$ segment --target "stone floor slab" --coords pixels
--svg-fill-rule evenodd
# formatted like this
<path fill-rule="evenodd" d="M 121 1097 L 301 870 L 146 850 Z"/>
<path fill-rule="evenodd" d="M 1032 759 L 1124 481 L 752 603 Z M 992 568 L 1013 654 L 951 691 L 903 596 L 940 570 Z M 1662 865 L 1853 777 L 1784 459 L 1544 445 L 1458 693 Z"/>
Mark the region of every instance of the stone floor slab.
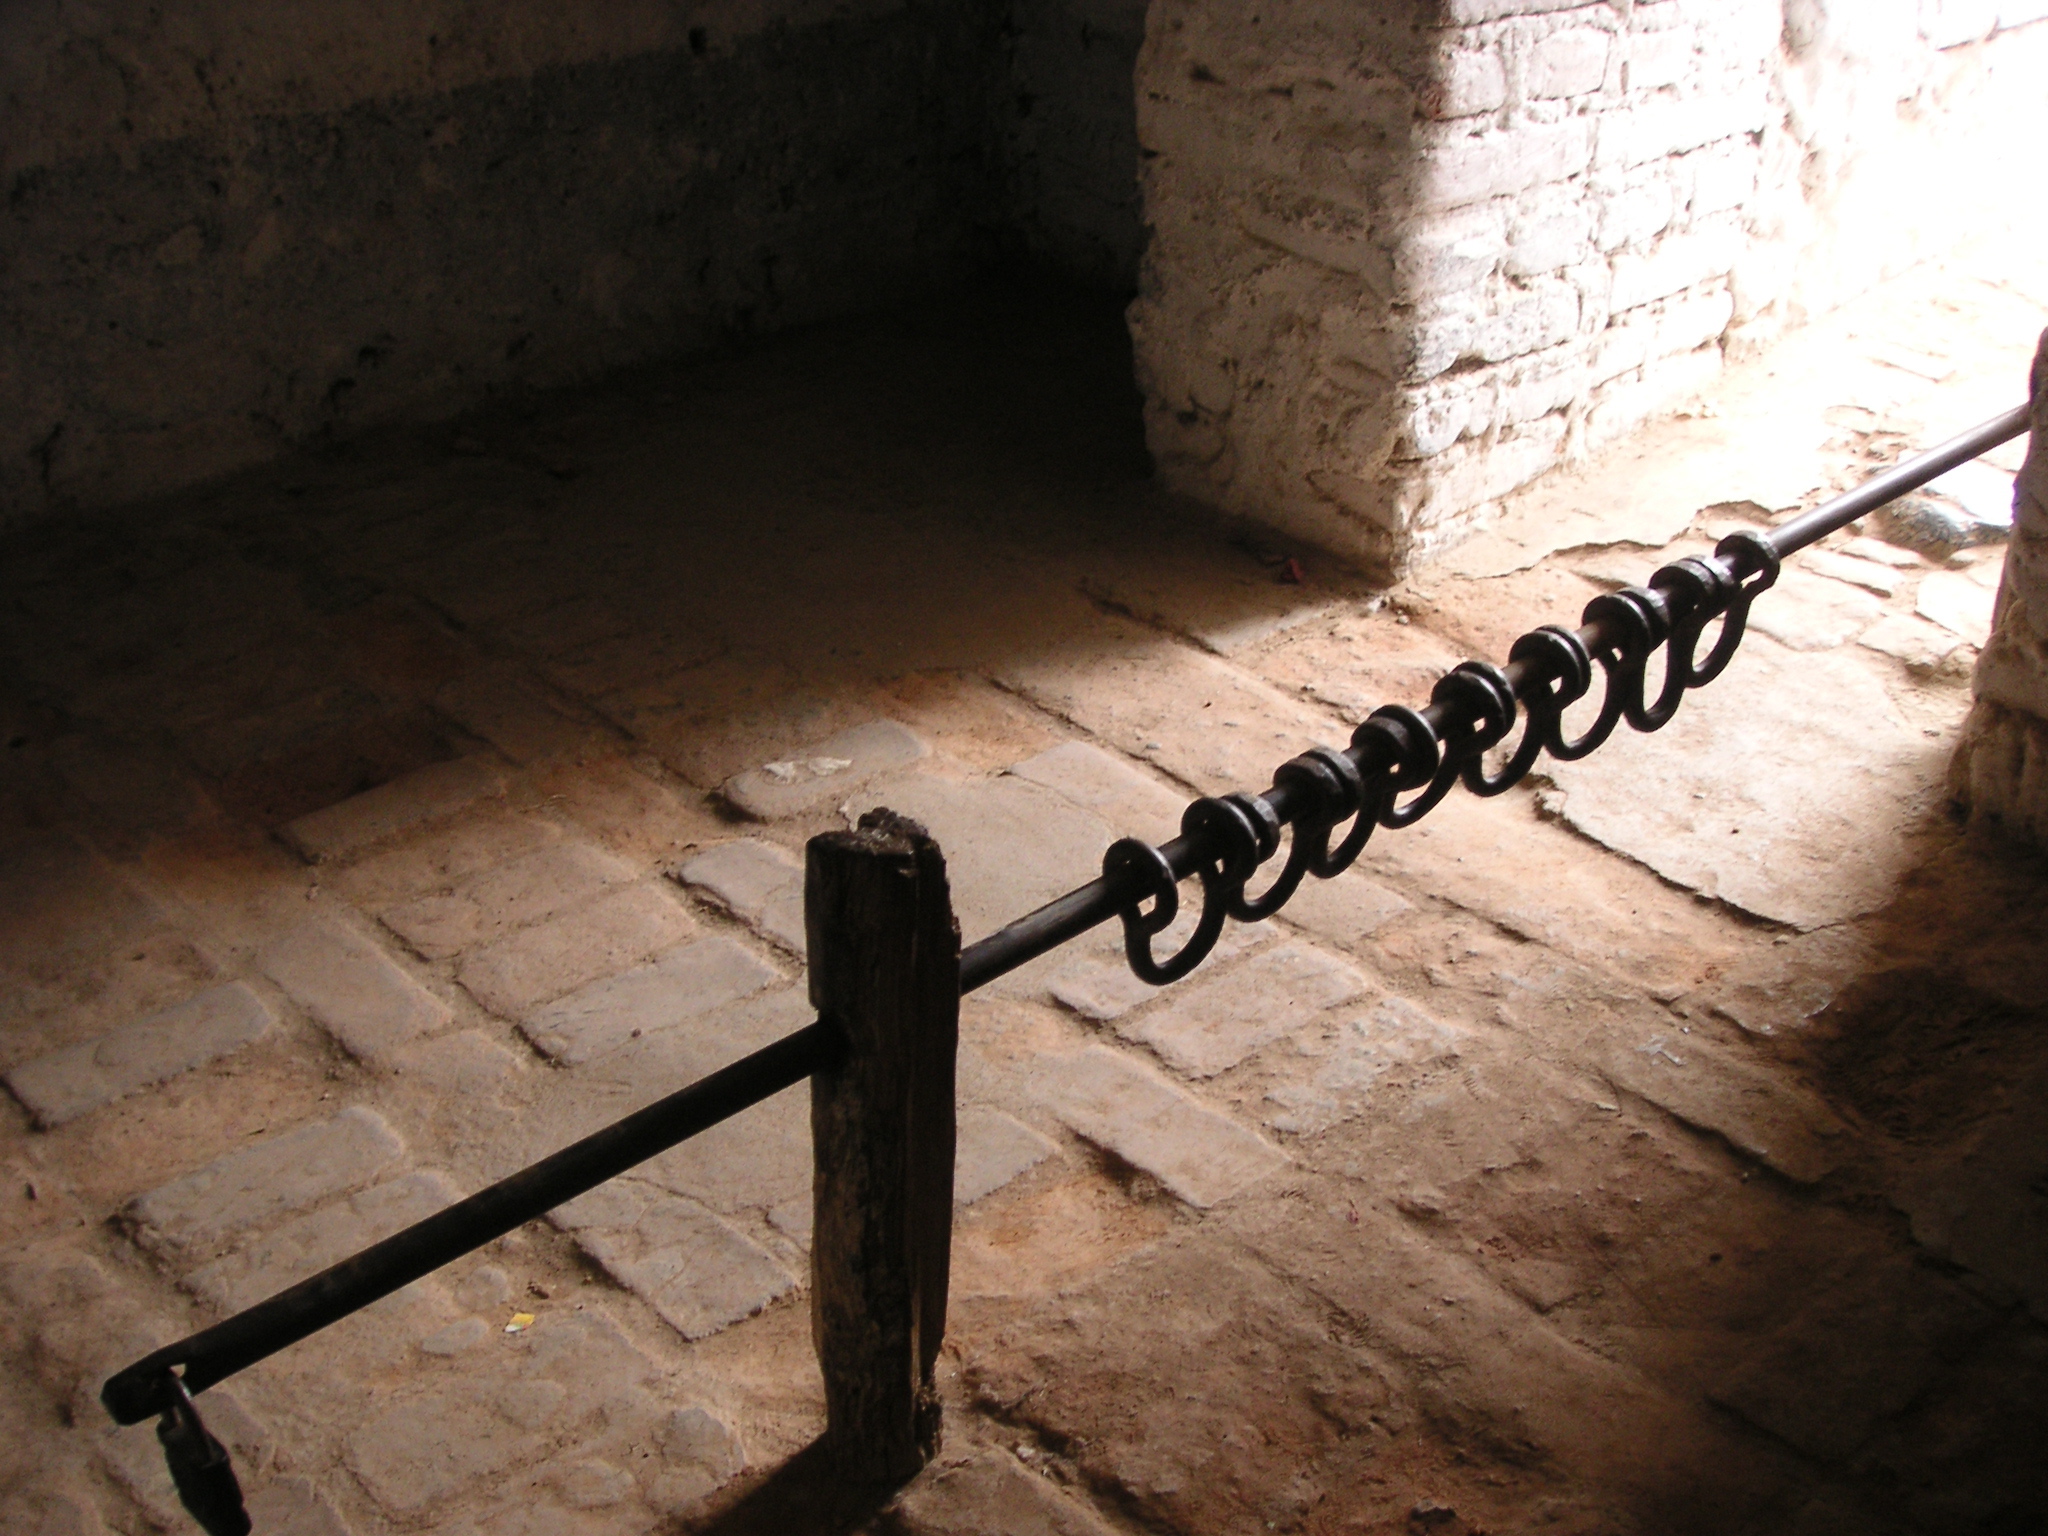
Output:
<path fill-rule="evenodd" d="M 267 941 L 257 955 L 260 968 L 351 1054 L 365 1061 L 377 1061 L 441 1027 L 452 1017 L 449 1006 L 429 992 L 366 938 L 325 919 L 310 919 Z"/>
<path fill-rule="evenodd" d="M 228 1055 L 261 1037 L 274 1023 L 268 1007 L 242 983 L 231 983 L 205 992 L 93 1040 L 16 1067 L 5 1075 L 8 1086 L 44 1127 L 54 1127 L 109 1102 L 170 1079 Z"/>
<path fill-rule="evenodd" d="M 1956 635 L 1962 640 L 1980 649 L 1989 641 L 1995 593 L 1971 578 L 1971 574 L 1937 570 L 1922 578 L 1915 597 L 1915 613 Z"/>
<path fill-rule="evenodd" d="M 1055 1153 L 1056 1147 L 1049 1139 L 1001 1112 L 980 1106 L 964 1106 L 957 1115 L 956 1152 L 953 1193 L 956 1205 L 968 1206 L 996 1191 Z"/>
<path fill-rule="evenodd" d="M 1690 695 L 1671 725 L 1649 737 L 1623 732 L 1598 753 L 1578 763 L 1545 762 L 1542 770 L 1567 792 L 1562 815 L 1578 830 L 1673 881 L 1766 918 L 1810 929 L 1872 911 L 1887 900 L 1911 858 L 1907 832 L 1939 792 L 1945 752 L 1906 722 L 1882 686 L 1853 657 L 1837 654 L 1795 656 L 1764 636 L 1746 641 L 1725 674 L 1711 687 Z"/>
<path fill-rule="evenodd" d="M 467 955 L 457 970 L 457 979 L 482 1005 L 503 1017 L 517 1019 L 557 997 L 646 960 L 686 939 L 697 926 L 682 905 L 656 884 L 641 883 L 612 889 L 589 903 Z"/>
<path fill-rule="evenodd" d="M 480 875 L 447 893 L 426 896 L 385 910 L 381 919 L 421 954 L 430 959 L 442 959 L 491 942 L 586 902 L 608 887 L 632 880 L 635 871 L 623 861 L 585 844 L 553 843 Z"/>
<path fill-rule="evenodd" d="M 1285 1156 L 1252 1133 L 1120 1052 L 1093 1045 L 1070 1056 L 1050 1058 L 1038 1065 L 1031 1077 L 1033 1091 L 1051 1113 L 1078 1134 L 1152 1176 L 1187 1203 L 1204 1209 L 1231 1198 L 1287 1164 Z"/>
<path fill-rule="evenodd" d="M 720 793 L 742 813 L 766 821 L 794 815 L 831 803 L 877 775 L 906 766 L 928 755 L 929 747 L 898 721 L 874 720 L 837 733 L 787 758 L 773 761 L 729 777 Z"/>
<path fill-rule="evenodd" d="M 537 1047 L 565 1065 L 576 1065 L 620 1048 L 639 1037 L 674 1028 L 772 985 L 779 977 L 766 963 L 730 939 L 714 937 L 675 947 L 656 960 L 593 983 L 531 1013 L 520 1026 Z"/>
<path fill-rule="evenodd" d="M 1815 1183 L 1837 1168 L 1852 1149 L 1848 1127 L 1826 1106 L 1800 1088 L 1708 1044 L 1700 1035 L 1681 1035 L 1676 1027 L 1612 1041 L 1599 1057 L 1600 1066 L 1616 1085 L 1651 1101 L 1688 1124 L 1724 1137 L 1731 1145 L 1798 1183 Z"/>
<path fill-rule="evenodd" d="M 1269 949 L 1231 969 L 1194 978 L 1168 990 L 1160 1003 L 1119 1024 L 1119 1034 L 1148 1046 L 1175 1070 L 1197 1078 L 1213 1077 L 1235 1066 L 1262 1046 L 1300 1030 L 1324 1010 L 1355 1000 L 1366 993 L 1365 979 L 1354 967 L 1310 946 L 1292 941 Z"/>
<path fill-rule="evenodd" d="M 804 863 L 795 853 L 761 839 L 745 838 L 715 846 L 686 861 L 676 873 L 685 884 L 711 896 L 748 925 L 800 957 L 806 951 L 806 937 L 803 899 Z"/>
<path fill-rule="evenodd" d="M 329 1198 L 366 1185 L 406 1153 L 404 1141 L 376 1111 L 360 1106 L 346 1109 L 333 1118 L 301 1125 L 213 1162 L 136 1198 L 126 1211 L 144 1241 L 152 1246 L 195 1252 L 240 1233 L 268 1225 Z"/>
<path fill-rule="evenodd" d="M 874 806 L 885 806 L 922 824 L 938 843 L 945 856 L 954 909 L 965 941 L 970 943 L 1099 875 L 1102 855 L 1116 836 L 1108 821 L 1037 784 L 1007 775 L 975 780 L 957 780 L 933 774 L 915 774 L 878 781 L 847 803 L 849 819 Z"/>
<path fill-rule="evenodd" d="M 1264 788 L 1276 767 L 1312 745 L 1338 735 L 1327 718 L 1217 658 L 1197 653 L 1155 635 L 1120 627 L 1102 638 L 1099 649 L 1016 658 L 997 669 L 998 680 L 1051 712 L 1086 729 L 1140 760 L 1155 762 L 1206 793 Z"/>
<path fill-rule="evenodd" d="M 793 1288 L 796 1280 L 772 1256 L 694 1201 L 675 1198 L 650 1199 L 629 1227 L 579 1224 L 580 1211 L 567 1206 L 558 1215 L 580 1243 L 616 1280 L 647 1300 L 685 1339 L 704 1339 L 757 1312 Z"/>
<path fill-rule="evenodd" d="M 480 800 L 504 793 L 504 776 L 496 766 L 481 758 L 463 758 L 428 766 L 293 821 L 283 829 L 285 837 L 310 861 L 342 860 L 426 822 L 453 815 Z"/>
<path fill-rule="evenodd" d="M 323 1270 L 375 1242 L 440 1211 L 461 1198 L 461 1192 L 444 1173 L 418 1170 L 372 1187 L 293 1220 L 239 1250 L 192 1272 L 184 1281 L 193 1292 L 225 1312 L 243 1309 Z"/>
<path fill-rule="evenodd" d="M 1877 621 L 1885 613 L 1882 601 L 1868 592 L 1821 574 L 1788 568 L 1771 590 L 1752 607 L 1748 626 L 1795 652 L 1825 651 L 1843 644 Z"/>
<path fill-rule="evenodd" d="M 1008 773 L 1045 787 L 1101 818 L 1113 828 L 1117 836 L 1136 836 L 1159 844 L 1177 835 L 1189 797 L 1132 766 L 1129 762 L 1087 742 L 1068 741 L 1010 766 Z"/>
<path fill-rule="evenodd" d="M 1893 657 L 1916 670 L 1928 670 L 1937 666 L 1963 643 L 1962 637 L 1947 629 L 1913 615 L 1895 614 L 1885 618 L 1859 636 L 1859 644 Z"/>

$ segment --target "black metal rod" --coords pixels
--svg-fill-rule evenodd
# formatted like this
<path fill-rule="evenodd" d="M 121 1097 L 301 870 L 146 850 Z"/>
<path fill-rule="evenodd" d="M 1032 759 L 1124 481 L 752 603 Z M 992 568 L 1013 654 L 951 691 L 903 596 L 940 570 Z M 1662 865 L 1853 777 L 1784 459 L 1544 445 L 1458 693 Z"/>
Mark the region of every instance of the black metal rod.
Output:
<path fill-rule="evenodd" d="M 1946 471 L 2028 431 L 2032 404 L 2028 401 L 1867 480 L 1849 492 L 1771 529 L 1767 538 L 1780 556 L 1788 555 L 1811 544 L 1900 495 L 1919 488 Z"/>
<path fill-rule="evenodd" d="M 169 1373 L 181 1366 L 185 1390 L 196 1393 L 831 1064 L 841 1046 L 837 1029 L 822 1019 L 235 1316 L 138 1361 L 107 1381 L 101 1399 L 119 1423 L 133 1423 L 166 1410 L 176 1395 Z M 2023 404 L 1893 468 L 1771 531 L 1767 538 L 1780 556 L 1797 551 L 1883 504 L 2028 429 L 2030 406 Z M 961 956 L 961 991 L 967 994 L 1116 916 L 1132 899 L 1105 877 L 1079 887 L 964 949 Z M 1198 840 L 1183 834 L 1158 850 L 1181 879 L 1195 873 L 1206 855 Z M 1287 784 L 1274 784 L 1261 795 L 1282 823 L 1301 813 Z M 1543 683 L 1533 669 L 1512 662 L 1503 670 L 1519 697 Z M 1576 631 L 1590 651 L 1609 638 L 1598 623 Z M 1421 710 L 1434 729 L 1444 726 L 1449 711 L 1434 703 Z"/>
<path fill-rule="evenodd" d="M 1923 485 L 1948 470 L 2028 431 L 2031 402 L 2018 406 L 1869 479 L 1848 492 L 1771 530 L 1767 537 L 1780 557 L 1799 551 L 1881 505 Z M 967 947 L 962 954 L 962 990 L 969 993 L 1116 916 L 1129 902 L 1108 879 L 1098 879 L 1061 897 Z M 1175 873 L 1185 879 L 1200 865 L 1201 849 L 1184 835 L 1159 847 Z M 1260 793 L 1282 823 L 1291 822 L 1297 810 L 1286 785 L 1276 784 Z M 1526 699 L 1537 679 L 1534 669 L 1512 661 L 1502 670 L 1518 696 Z M 1582 627 L 1576 632 L 1589 651 L 1597 651 L 1609 638 L 1601 624 Z M 1449 713 L 1434 702 L 1419 710 L 1434 729 L 1441 729 Z"/>
<path fill-rule="evenodd" d="M 167 1410 L 176 1395 L 169 1374 L 179 1366 L 186 1391 L 197 1393 L 737 1113 L 831 1065 L 841 1048 L 838 1027 L 821 1019 L 224 1321 L 145 1357 L 107 1380 L 101 1400 L 118 1423 L 132 1424 Z"/>

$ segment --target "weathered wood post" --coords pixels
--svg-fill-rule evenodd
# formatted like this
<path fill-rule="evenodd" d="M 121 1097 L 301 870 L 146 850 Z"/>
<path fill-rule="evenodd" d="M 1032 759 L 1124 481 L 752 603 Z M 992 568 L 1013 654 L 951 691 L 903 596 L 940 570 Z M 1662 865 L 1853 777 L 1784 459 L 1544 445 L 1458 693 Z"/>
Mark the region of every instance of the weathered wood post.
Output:
<path fill-rule="evenodd" d="M 825 1384 L 831 1458 L 840 1476 L 866 1486 L 900 1483 L 916 1473 L 937 1451 L 940 1427 L 933 1372 L 947 1313 L 955 1141 L 954 1086 L 959 1000 L 959 941 L 941 852 L 921 826 L 882 809 L 864 815 L 856 832 L 821 834 L 807 845 L 806 920 L 812 1002 L 846 1035 L 845 1059 L 812 1079 L 814 1155 L 813 1334 Z"/>

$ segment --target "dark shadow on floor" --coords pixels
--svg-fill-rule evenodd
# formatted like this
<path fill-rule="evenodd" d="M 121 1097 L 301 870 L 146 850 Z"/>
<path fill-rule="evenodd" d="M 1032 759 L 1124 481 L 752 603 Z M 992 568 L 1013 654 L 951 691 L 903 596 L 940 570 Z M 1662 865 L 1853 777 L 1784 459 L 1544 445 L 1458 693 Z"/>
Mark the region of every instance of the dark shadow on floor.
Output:
<path fill-rule="evenodd" d="M 850 1488 L 835 1467 L 822 1437 L 740 1489 L 717 1495 L 714 1507 L 700 1515 L 677 1522 L 669 1529 L 692 1536 L 840 1536 L 878 1529 L 875 1518 L 895 1494 L 891 1489 L 862 1491 Z"/>

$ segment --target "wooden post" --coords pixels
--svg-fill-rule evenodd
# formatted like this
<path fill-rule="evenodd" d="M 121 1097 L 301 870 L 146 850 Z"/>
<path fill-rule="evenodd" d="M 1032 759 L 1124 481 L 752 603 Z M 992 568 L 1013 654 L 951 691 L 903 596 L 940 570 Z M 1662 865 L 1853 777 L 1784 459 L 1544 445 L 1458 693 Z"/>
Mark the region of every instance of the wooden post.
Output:
<path fill-rule="evenodd" d="M 941 852 L 922 827 L 885 809 L 864 815 L 856 832 L 821 834 L 807 845 L 806 920 L 812 1002 L 846 1035 L 845 1060 L 813 1077 L 814 1207 L 812 1294 L 814 1341 L 825 1381 L 830 1456 L 839 1475 L 863 1486 L 895 1485 L 914 1475 L 938 1449 L 940 1424 L 932 1373 L 946 1322 L 955 1142 L 954 1085 L 959 999 L 959 942 Z"/>

